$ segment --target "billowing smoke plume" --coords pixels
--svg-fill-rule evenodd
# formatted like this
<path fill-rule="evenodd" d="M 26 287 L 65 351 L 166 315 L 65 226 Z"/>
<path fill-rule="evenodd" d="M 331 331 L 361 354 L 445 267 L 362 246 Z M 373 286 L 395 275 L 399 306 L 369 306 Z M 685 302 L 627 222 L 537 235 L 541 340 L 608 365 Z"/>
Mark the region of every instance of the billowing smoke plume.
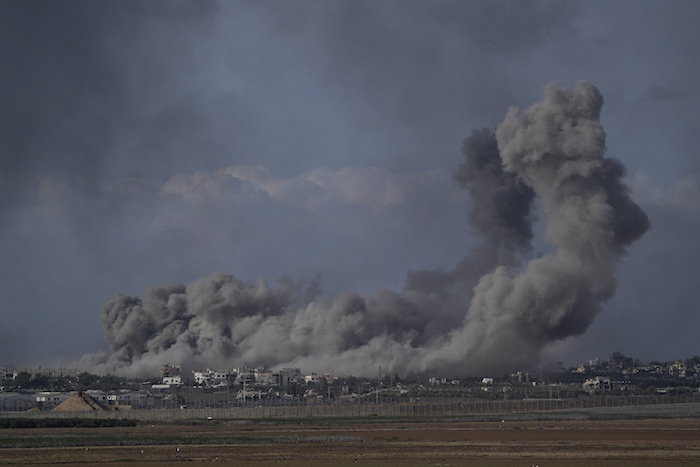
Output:
<path fill-rule="evenodd" d="M 533 190 L 519 179 L 515 173 L 505 172 L 500 156 L 495 135 L 490 130 L 475 131 L 465 140 L 462 150 L 466 160 L 455 172 L 455 180 L 468 191 L 472 201 L 468 219 L 476 234 L 483 238 L 483 242 L 450 271 L 433 270 L 413 272 L 409 273 L 406 288 L 410 290 L 433 294 L 444 294 L 450 288 L 456 286 L 464 293 L 470 294 L 480 277 L 498 265 L 515 266 L 522 255 L 530 251 L 533 234 L 531 226 L 531 207 L 535 195 Z M 464 310 L 460 310 L 461 318 Z"/>
<path fill-rule="evenodd" d="M 466 188 L 473 201 L 468 220 L 484 241 L 453 269 L 410 272 L 403 292 L 384 290 L 371 298 L 349 292 L 333 300 L 318 294 L 314 283 L 299 284 L 285 278 L 273 287 L 262 281 L 247 284 L 221 272 L 189 284 L 153 288 L 140 297 L 118 295 L 102 307 L 102 328 L 113 353 L 109 356 L 87 355 L 95 370 L 127 374 L 151 373 L 165 362 L 226 367 L 242 365 L 298 366 L 307 371 L 329 371 L 359 375 L 376 374 L 378 367 L 404 375 L 431 372 L 463 375 L 523 368 L 535 363 L 544 344 L 583 333 L 616 289 L 615 269 L 627 246 L 649 229 L 647 216 L 631 199 L 622 180 L 625 168 L 617 161 L 604 157 L 605 134 L 599 120 L 603 101 L 600 91 L 583 81 L 573 91 L 552 83 L 544 88 L 544 99 L 523 111 L 511 108 L 495 133 L 486 130 L 476 131 L 464 142 L 465 161 L 455 173 L 456 181 Z M 532 204 L 538 196 L 545 225 L 545 239 L 552 247 L 550 254 L 532 255 Z"/>

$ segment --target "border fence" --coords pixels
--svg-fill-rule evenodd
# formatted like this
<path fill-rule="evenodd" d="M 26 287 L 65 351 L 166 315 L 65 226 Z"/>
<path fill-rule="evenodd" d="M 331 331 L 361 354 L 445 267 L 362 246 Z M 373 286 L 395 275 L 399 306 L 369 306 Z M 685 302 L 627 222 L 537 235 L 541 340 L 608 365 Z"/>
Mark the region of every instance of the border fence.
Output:
<path fill-rule="evenodd" d="M 370 400 L 334 400 L 297 398 L 289 400 L 231 401 L 224 399 L 207 401 L 207 406 L 183 408 L 168 406 L 140 409 L 121 406 L 116 410 L 72 411 L 0 411 L 0 418 L 66 418 L 121 419 L 141 421 L 157 421 L 200 420 L 328 418 L 377 417 L 392 418 L 469 416 L 483 414 L 525 413 L 637 406 L 684 404 L 697 404 L 700 395 L 694 393 L 673 395 L 607 396 L 595 396 L 561 399 L 557 398 L 506 400 L 495 400 L 453 397 L 424 397 L 415 399 L 380 397 Z"/>

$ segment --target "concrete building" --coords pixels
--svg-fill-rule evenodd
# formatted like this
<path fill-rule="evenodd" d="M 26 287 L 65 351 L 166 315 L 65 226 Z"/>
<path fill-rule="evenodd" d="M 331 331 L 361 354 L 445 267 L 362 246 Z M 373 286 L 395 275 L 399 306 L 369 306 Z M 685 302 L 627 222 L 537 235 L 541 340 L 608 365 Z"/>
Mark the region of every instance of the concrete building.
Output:
<path fill-rule="evenodd" d="M 310 373 L 312 374 L 306 375 L 304 377 L 304 381 L 307 385 L 310 384 L 320 384 L 321 382 L 321 378 L 318 374 L 314 373 Z"/>
<path fill-rule="evenodd" d="M 36 407 L 37 403 L 35 395 L 31 395 L 11 392 L 0 393 L 0 411 L 25 411 Z"/>
<path fill-rule="evenodd" d="M 107 395 L 107 403 L 110 405 L 127 406 L 131 406 L 140 407 L 147 398 L 148 400 L 148 395 L 144 393 L 140 392 L 128 391 L 120 391 L 120 392 Z"/>
<path fill-rule="evenodd" d="M 168 363 L 161 367 L 160 371 L 161 373 L 161 380 L 162 384 L 167 385 L 182 385 L 181 372 L 181 366 L 177 365 L 172 365 Z"/>
<path fill-rule="evenodd" d="M 609 392 L 612 388 L 611 379 L 608 377 L 597 376 L 597 377 L 586 380 L 583 384 L 583 390 L 588 392 L 592 394 L 598 392 Z"/>
<path fill-rule="evenodd" d="M 0 366 L 0 380 L 5 379 L 14 380 L 17 376 L 19 372 L 16 369 L 12 368 L 1 368 Z"/>
<path fill-rule="evenodd" d="M 228 378 L 229 374 L 228 371 L 220 371 L 207 368 L 207 371 L 193 371 L 193 380 L 195 385 L 209 387 L 220 387 L 228 384 Z"/>
<path fill-rule="evenodd" d="M 44 410 L 51 409 L 56 407 L 66 400 L 70 398 L 71 394 L 70 393 L 54 392 L 41 392 L 35 395 L 36 406 Z"/>
<path fill-rule="evenodd" d="M 291 385 L 289 384 L 294 384 L 298 383 L 301 379 L 301 373 L 299 368 L 282 368 L 277 375 L 277 385 L 284 387 Z"/>
<path fill-rule="evenodd" d="M 57 368 L 44 368 L 40 367 L 35 369 L 25 368 L 21 370 L 28 373 L 34 378 L 41 376 L 52 378 L 57 378 L 61 377 L 66 378 L 76 378 L 82 371 L 78 369 L 64 368 L 63 367 Z"/>
<path fill-rule="evenodd" d="M 256 383 L 255 374 L 255 370 L 248 367 L 241 367 L 236 369 L 237 377 L 236 375 L 235 384 L 244 385 L 251 385 Z"/>
<path fill-rule="evenodd" d="M 261 368 L 257 368 L 254 370 L 255 380 L 256 384 L 267 386 L 273 386 L 277 385 L 277 378 L 272 372 L 270 368 L 265 366 Z"/>
<path fill-rule="evenodd" d="M 162 380 L 162 384 L 171 386 L 173 385 L 178 386 L 182 384 L 182 379 L 180 375 L 174 375 L 176 376 L 171 376 L 163 377 Z"/>

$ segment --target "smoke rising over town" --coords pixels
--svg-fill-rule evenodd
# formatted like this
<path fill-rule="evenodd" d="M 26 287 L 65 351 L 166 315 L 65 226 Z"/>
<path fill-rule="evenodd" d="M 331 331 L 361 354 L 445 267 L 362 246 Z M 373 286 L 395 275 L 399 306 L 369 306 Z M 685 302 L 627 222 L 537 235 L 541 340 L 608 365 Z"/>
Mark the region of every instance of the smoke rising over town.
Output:
<path fill-rule="evenodd" d="M 559 360 L 566 366 L 614 352 L 662 362 L 698 354 L 700 231 L 699 89 L 697 82 L 700 6 L 692 2 L 614 1 L 297 0 L 104 0 L 0 1 L 0 103 L 0 367 L 77 367 L 104 372 L 141 375 L 167 362 L 186 366 L 293 365 L 320 372 L 424 374 L 464 374 Z"/>
<path fill-rule="evenodd" d="M 142 297 L 118 295 L 103 305 L 101 319 L 104 334 L 112 353 L 105 361 L 97 361 L 96 371 L 131 374 L 152 372 L 166 361 L 182 362 L 189 366 L 235 363 L 242 365 L 297 366 L 310 370 L 322 366 L 343 374 L 371 375 L 379 368 L 402 374 L 422 374 L 428 371 L 462 374 L 527 368 L 537 363 L 541 348 L 551 342 L 583 333 L 616 290 L 615 270 L 627 246 L 644 234 L 650 224 L 644 211 L 630 199 L 628 187 L 621 181 L 625 169 L 619 162 L 605 157 L 605 133 L 600 121 L 603 96 L 592 84 L 580 81 L 572 91 L 552 82 L 544 88 L 544 99 L 525 110 L 510 109 L 494 134 L 488 130 L 476 131 L 463 142 L 465 161 L 455 172 L 455 180 L 466 189 L 474 202 L 467 218 L 484 241 L 451 271 L 413 271 L 403 292 L 382 289 L 373 298 L 349 291 L 337 298 L 311 294 L 314 284 L 299 284 L 286 277 L 273 286 L 261 279 L 253 284 L 219 272 L 188 284 L 149 288 Z M 552 245 L 552 252 L 532 256 L 532 212 L 535 196 L 541 202 L 546 241 Z"/>

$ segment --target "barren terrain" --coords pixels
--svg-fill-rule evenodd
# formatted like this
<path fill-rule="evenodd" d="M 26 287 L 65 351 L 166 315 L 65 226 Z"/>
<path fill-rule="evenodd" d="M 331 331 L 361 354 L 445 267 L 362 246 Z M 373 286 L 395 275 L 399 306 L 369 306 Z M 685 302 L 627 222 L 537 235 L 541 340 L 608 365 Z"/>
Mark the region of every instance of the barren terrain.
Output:
<path fill-rule="evenodd" d="M 5 429 L 0 432 L 0 465 L 144 465 L 158 466 L 184 460 L 190 466 L 217 463 L 244 466 L 286 465 L 291 466 L 354 465 L 383 466 L 405 465 L 412 466 L 444 465 L 463 466 L 584 466 L 683 466 L 700 465 L 700 419 L 682 419 L 513 422 L 362 422 L 358 421 L 272 424 L 233 422 L 205 425 L 148 425 L 129 428 L 97 428 Z"/>

